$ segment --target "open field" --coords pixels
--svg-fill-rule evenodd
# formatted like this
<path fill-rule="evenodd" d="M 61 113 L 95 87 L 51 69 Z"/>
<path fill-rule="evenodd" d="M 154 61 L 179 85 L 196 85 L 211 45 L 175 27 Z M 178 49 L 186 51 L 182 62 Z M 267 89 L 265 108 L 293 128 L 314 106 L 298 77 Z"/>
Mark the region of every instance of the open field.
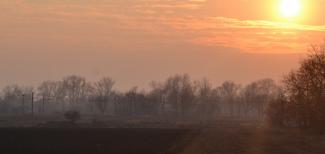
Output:
<path fill-rule="evenodd" d="M 3 153 L 57 153 L 62 154 L 105 153 L 122 154 L 126 153 L 143 154 L 169 153 L 176 154 L 235 154 L 239 153 L 250 154 L 319 154 L 324 153 L 325 149 L 325 135 L 321 135 L 313 133 L 296 130 L 282 129 L 274 129 L 259 127 L 255 125 L 247 125 L 246 123 L 230 122 L 223 121 L 205 125 L 200 128 L 185 129 L 169 128 L 171 129 L 147 128 L 35 128 L 0 128 L 0 146 Z"/>
<path fill-rule="evenodd" d="M 235 154 L 239 153 L 252 154 L 318 154 L 323 154 L 325 151 L 325 136 L 323 135 L 316 134 L 304 132 L 297 130 L 273 129 L 262 128 L 254 127 L 246 127 L 242 126 L 234 127 L 221 127 L 201 129 L 199 133 L 191 139 L 191 141 L 178 153 L 185 154 Z"/>
<path fill-rule="evenodd" d="M 0 149 L 3 154 L 17 153 L 50 154 L 105 154 L 109 153 L 118 154 L 124 154 L 128 153 L 133 154 L 143 154 L 166 153 L 171 149 L 174 144 L 184 137 L 184 135 L 189 131 L 180 129 L 104 129 L 63 128 L 18 128 L 12 129 L 6 128 L 4 129 L 0 129 Z"/>

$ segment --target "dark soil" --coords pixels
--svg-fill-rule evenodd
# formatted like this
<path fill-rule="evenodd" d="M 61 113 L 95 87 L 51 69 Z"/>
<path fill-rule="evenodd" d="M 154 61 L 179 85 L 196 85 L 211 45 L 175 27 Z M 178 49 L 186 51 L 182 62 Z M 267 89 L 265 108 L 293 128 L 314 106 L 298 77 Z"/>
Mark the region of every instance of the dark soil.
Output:
<path fill-rule="evenodd" d="M 306 132 L 297 130 L 287 129 L 274 129 L 268 128 L 246 127 L 241 126 L 231 127 L 227 127 L 219 126 L 221 127 L 209 128 L 201 129 L 200 133 L 193 137 L 189 143 L 178 153 L 183 154 L 325 154 L 325 135 Z"/>
<path fill-rule="evenodd" d="M 18 153 L 24 154 L 28 153 L 37 154 L 109 154 L 145 154 L 168 153 L 173 146 L 187 134 L 188 130 L 178 129 L 134 129 L 136 128 L 128 129 L 118 129 L 70 128 L 2 128 L 0 131 L 0 153 L 5 154 Z"/>
<path fill-rule="evenodd" d="M 24 154 L 28 153 L 39 154 L 163 154 L 167 153 L 176 154 L 319 154 L 325 153 L 325 135 L 293 129 L 275 129 L 237 123 L 219 123 L 221 122 L 194 129 L 180 129 L 172 128 L 168 129 L 146 128 L 49 128 L 4 128 L 0 129 L 0 154 Z"/>

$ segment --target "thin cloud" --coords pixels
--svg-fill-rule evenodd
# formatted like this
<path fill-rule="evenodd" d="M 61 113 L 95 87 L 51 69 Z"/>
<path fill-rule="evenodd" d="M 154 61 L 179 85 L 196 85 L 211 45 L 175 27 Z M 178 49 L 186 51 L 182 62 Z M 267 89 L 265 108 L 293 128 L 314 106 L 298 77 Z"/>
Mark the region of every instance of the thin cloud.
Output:
<path fill-rule="evenodd" d="M 86 22 L 92 23 L 92 27 L 86 30 L 92 31 L 96 35 L 103 35 L 95 30 L 99 26 L 112 28 L 107 30 L 121 29 L 132 32 L 149 34 L 161 38 L 159 39 L 175 42 L 179 41 L 204 46 L 211 46 L 237 48 L 245 52 L 257 52 L 261 53 L 280 52 L 303 52 L 310 43 L 318 42 L 322 38 L 325 33 L 325 25 L 304 25 L 258 20 L 242 20 L 234 18 L 202 16 L 192 12 L 201 8 L 207 2 L 204 0 L 103 0 L 81 0 L 75 1 L 65 0 L 61 1 L 51 0 L 4 0 L 0 2 L 0 8 L 6 12 L 0 16 L 0 20 L 17 25 L 25 24 L 30 25 L 40 22 L 47 22 L 64 25 L 78 24 Z M 76 34 L 76 40 L 79 39 Z"/>
<path fill-rule="evenodd" d="M 176 29 L 195 33 L 198 37 L 193 40 L 194 43 L 202 45 L 215 46 L 235 47 L 247 52 L 280 52 L 301 52 L 305 51 L 308 44 L 316 42 L 324 36 L 325 32 L 325 26 L 321 26 L 303 25 L 268 21 L 252 20 L 241 20 L 232 18 L 216 17 L 217 18 L 198 19 L 200 20 L 194 19 L 187 20 L 181 19 L 178 23 L 174 20 L 170 21 L 170 25 Z"/>

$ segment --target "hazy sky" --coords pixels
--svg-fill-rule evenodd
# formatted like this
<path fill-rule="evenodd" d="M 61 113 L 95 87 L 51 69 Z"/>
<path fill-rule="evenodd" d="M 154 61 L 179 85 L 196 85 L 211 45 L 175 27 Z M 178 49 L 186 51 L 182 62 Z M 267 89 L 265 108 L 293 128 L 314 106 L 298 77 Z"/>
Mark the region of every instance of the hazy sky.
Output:
<path fill-rule="evenodd" d="M 176 73 L 188 73 L 195 79 L 207 77 L 217 84 L 225 80 L 232 80 L 242 83 L 246 83 L 261 78 L 270 77 L 278 80 L 287 72 L 295 68 L 301 59 L 309 44 L 323 42 L 325 31 L 325 14 L 322 10 L 325 5 L 325 0 L 315 0 L 311 2 L 304 0 L 302 15 L 297 20 L 288 22 L 279 17 L 277 9 L 278 0 L 116 0 L 0 0 L 0 69 L 1 73 L 0 82 L 0 87 L 14 83 L 26 85 L 35 85 L 44 80 L 60 80 L 64 75 L 75 74 L 85 76 L 91 81 L 96 80 L 103 76 L 110 76 L 116 80 L 118 88 L 126 89 L 136 85 L 144 87 L 152 80 L 161 80 Z"/>

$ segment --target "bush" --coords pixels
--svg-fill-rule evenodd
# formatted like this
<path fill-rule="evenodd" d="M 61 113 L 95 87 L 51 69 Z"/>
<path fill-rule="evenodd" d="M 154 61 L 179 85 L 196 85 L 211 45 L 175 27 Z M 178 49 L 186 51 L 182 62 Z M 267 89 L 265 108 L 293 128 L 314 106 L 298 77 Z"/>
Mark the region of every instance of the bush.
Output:
<path fill-rule="evenodd" d="M 69 110 L 71 111 L 68 111 L 64 114 L 65 118 L 71 122 L 72 123 L 74 123 L 81 118 L 81 116 L 79 112 L 74 110 Z"/>

